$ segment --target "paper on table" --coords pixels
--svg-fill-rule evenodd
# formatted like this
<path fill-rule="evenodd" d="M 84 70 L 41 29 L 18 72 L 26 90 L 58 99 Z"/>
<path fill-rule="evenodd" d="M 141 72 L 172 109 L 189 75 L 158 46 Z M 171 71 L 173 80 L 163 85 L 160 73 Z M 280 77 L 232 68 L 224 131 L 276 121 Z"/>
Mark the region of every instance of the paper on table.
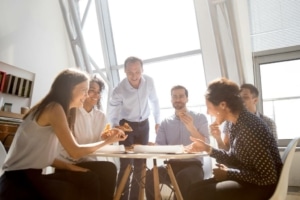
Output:
<path fill-rule="evenodd" d="M 133 151 L 133 152 L 138 153 L 184 153 L 184 149 L 183 145 L 135 145 Z"/>
<path fill-rule="evenodd" d="M 98 152 L 105 152 L 116 153 L 125 152 L 125 149 L 124 145 L 106 145 L 102 147 L 95 151 Z"/>

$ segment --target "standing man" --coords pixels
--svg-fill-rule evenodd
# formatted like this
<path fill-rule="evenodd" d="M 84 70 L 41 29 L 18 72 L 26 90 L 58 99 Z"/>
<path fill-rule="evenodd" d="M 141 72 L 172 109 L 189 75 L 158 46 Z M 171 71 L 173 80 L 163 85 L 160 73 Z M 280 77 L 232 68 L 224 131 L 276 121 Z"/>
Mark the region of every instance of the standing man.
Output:
<path fill-rule="evenodd" d="M 159 103 L 153 79 L 148 76 L 143 74 L 143 64 L 142 60 L 136 57 L 130 57 L 125 60 L 124 66 L 126 75 L 127 78 L 123 79 L 113 91 L 109 104 L 109 113 L 108 117 L 113 126 L 122 125 L 126 122 L 132 127 L 133 131 L 129 133 L 127 139 L 119 143 L 124 145 L 125 147 L 129 147 L 135 144 L 140 144 L 144 145 L 148 144 L 149 136 L 149 123 L 148 118 L 150 114 L 150 102 L 155 121 L 155 131 L 157 132 L 160 122 L 160 112 Z M 138 199 L 139 186 L 136 180 L 139 180 L 141 175 L 141 170 L 147 159 L 128 159 L 120 158 L 120 170 L 118 176 L 118 186 L 120 182 L 125 170 L 128 165 L 133 163 L 134 167 L 131 183 L 130 196 L 130 200 Z M 127 182 L 121 199 L 128 200 L 128 192 L 129 181 Z"/>
<path fill-rule="evenodd" d="M 244 106 L 245 106 L 248 111 L 254 114 L 262 120 L 268 127 L 272 133 L 276 141 L 278 141 L 277 131 L 275 122 L 270 118 L 257 111 L 257 106 L 259 94 L 258 90 L 254 85 L 246 83 L 240 86 L 240 91 L 239 93 L 243 101 Z M 221 134 L 219 128 L 219 124 L 214 123 L 210 125 L 211 132 L 213 136 L 216 140 L 219 148 L 222 149 L 229 150 L 230 146 L 229 141 L 229 128 L 230 128 L 232 124 L 228 122 L 225 122 L 223 131 L 224 135 L 224 137 L 222 140 Z"/>
<path fill-rule="evenodd" d="M 171 101 L 175 111 L 173 115 L 163 120 L 156 136 L 156 144 L 161 145 L 187 145 L 191 143 L 190 137 L 194 137 L 200 139 L 209 143 L 208 123 L 205 115 L 191 111 L 186 108 L 186 104 L 188 101 L 188 90 L 179 84 L 171 89 Z M 203 180 L 204 176 L 202 165 L 203 160 L 200 156 L 199 158 L 190 159 L 172 160 L 169 161 L 174 173 L 177 182 L 184 199 L 188 188 L 193 183 Z M 154 197 L 153 170 L 147 172 L 146 185 L 146 194 L 147 200 L 152 200 Z M 158 169 L 161 183 L 167 184 L 171 184 L 166 167 L 161 165 Z"/>

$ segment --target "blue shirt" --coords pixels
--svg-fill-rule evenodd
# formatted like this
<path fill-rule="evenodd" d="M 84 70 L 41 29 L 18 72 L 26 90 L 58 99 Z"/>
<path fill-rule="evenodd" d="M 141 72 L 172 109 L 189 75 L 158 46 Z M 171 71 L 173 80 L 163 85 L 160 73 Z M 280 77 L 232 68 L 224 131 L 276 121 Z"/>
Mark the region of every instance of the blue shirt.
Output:
<path fill-rule="evenodd" d="M 122 118 L 132 122 L 138 122 L 146 120 L 150 114 L 150 110 L 152 109 L 153 114 L 156 125 L 160 123 L 160 114 L 159 101 L 156 92 L 153 79 L 146 75 L 142 75 L 140 84 L 138 89 L 132 87 L 127 78 L 123 79 L 114 89 L 111 97 L 109 102 L 108 113 L 108 118 L 110 123 L 114 126 L 119 125 L 119 122 Z"/>
<path fill-rule="evenodd" d="M 156 144 L 161 145 L 188 145 L 192 142 L 190 139 L 191 134 L 190 133 L 187 129 L 183 122 L 174 114 L 173 115 L 163 120 L 159 128 L 156 138 Z M 209 139 L 208 122 L 206 117 L 202 114 L 191 111 L 187 111 L 189 115 L 191 115 L 193 119 L 194 124 L 198 132 L 204 136 L 205 138 L 205 142 L 209 144 Z"/>

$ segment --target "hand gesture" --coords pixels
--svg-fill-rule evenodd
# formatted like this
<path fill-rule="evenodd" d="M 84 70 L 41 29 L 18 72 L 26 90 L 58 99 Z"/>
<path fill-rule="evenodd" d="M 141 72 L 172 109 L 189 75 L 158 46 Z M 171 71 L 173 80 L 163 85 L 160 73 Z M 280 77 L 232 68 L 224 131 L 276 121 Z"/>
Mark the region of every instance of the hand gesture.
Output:
<path fill-rule="evenodd" d="M 211 135 L 216 139 L 221 139 L 221 132 L 219 126 L 219 124 L 215 121 L 216 122 L 212 123 L 209 127 Z"/>
<path fill-rule="evenodd" d="M 192 116 L 191 116 L 185 111 L 179 111 L 178 110 L 177 115 L 179 118 L 183 123 L 190 132 L 194 127 L 193 119 Z"/>
<path fill-rule="evenodd" d="M 216 166 L 218 167 L 213 169 L 214 179 L 218 181 L 223 181 L 227 179 L 227 173 L 228 169 L 227 166 L 226 166 L 222 164 L 217 163 Z"/>
<path fill-rule="evenodd" d="M 127 140 L 125 139 L 129 136 L 127 135 L 125 135 L 124 131 L 120 129 L 116 128 L 113 128 L 109 130 L 109 134 L 106 135 L 108 136 L 104 139 L 107 144 L 108 142 L 108 144 L 117 142 Z"/>
<path fill-rule="evenodd" d="M 210 145 L 206 143 L 202 140 L 192 137 L 190 137 L 190 138 L 192 142 L 190 145 L 186 146 L 185 147 L 185 151 L 191 153 L 195 152 L 210 151 L 208 150 L 212 147 Z"/>

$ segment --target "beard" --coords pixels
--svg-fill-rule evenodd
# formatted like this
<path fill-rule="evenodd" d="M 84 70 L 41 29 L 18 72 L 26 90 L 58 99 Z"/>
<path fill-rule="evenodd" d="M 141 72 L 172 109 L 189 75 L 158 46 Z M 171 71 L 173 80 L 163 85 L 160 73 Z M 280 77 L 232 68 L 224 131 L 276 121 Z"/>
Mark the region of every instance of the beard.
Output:
<path fill-rule="evenodd" d="M 181 109 L 185 108 L 185 104 L 183 103 L 173 103 L 173 107 L 177 110 L 181 110 Z"/>

